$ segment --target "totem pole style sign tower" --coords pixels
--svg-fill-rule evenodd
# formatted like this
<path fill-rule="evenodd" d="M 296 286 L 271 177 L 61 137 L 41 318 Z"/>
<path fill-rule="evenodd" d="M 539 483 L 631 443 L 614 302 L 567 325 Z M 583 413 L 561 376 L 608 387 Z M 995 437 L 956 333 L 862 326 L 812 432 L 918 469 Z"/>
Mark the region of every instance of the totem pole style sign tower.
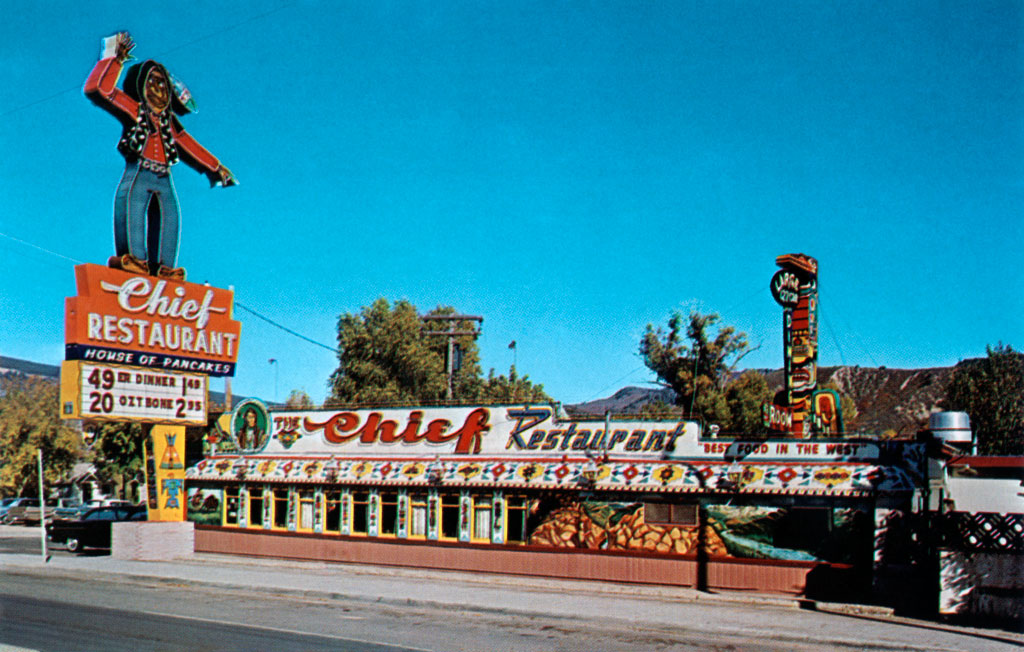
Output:
<path fill-rule="evenodd" d="M 84 86 L 87 97 L 122 120 L 124 131 L 118 147 L 127 164 L 115 197 L 114 224 L 116 254 L 106 265 L 86 264 L 75 266 L 77 296 L 65 298 L 66 359 L 61 370 L 61 418 L 144 424 L 147 500 L 150 521 L 183 521 L 185 517 L 185 425 L 208 426 L 208 376 L 233 376 L 237 359 L 241 325 L 233 319 L 233 291 L 185 282 L 185 270 L 176 266 L 179 214 L 169 167 L 180 159 L 209 176 L 212 184 L 235 185 L 234 176 L 184 131 L 175 114 L 182 115 L 196 108 L 186 88 L 156 62 L 149 61 L 130 67 L 123 91 L 116 84 L 135 43 L 126 32 L 104 39 L 102 55 Z"/>
<path fill-rule="evenodd" d="M 776 262 L 780 268 L 772 278 L 770 286 L 774 298 L 783 308 L 783 329 L 785 388 L 776 398 L 775 403 L 763 405 L 763 422 L 766 427 L 798 437 L 807 437 L 815 434 L 834 435 L 843 432 L 838 394 L 832 390 L 818 390 L 817 385 L 817 367 L 818 333 L 817 318 L 818 302 L 817 279 L 817 260 L 804 254 L 787 254 L 777 257 Z"/>

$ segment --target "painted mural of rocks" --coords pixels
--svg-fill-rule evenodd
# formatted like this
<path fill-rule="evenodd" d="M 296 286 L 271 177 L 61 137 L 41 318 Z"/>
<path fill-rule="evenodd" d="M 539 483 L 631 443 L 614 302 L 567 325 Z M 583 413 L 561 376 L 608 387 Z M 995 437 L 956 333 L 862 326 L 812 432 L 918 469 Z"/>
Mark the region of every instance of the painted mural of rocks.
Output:
<path fill-rule="evenodd" d="M 641 505 L 637 504 L 595 503 L 572 503 L 553 510 L 531 534 L 529 544 L 558 547 L 578 547 L 594 549 L 647 551 L 663 553 L 689 554 L 697 551 L 698 527 L 652 525 L 645 522 Z M 706 550 L 710 555 L 727 555 L 726 546 L 715 530 L 712 523 L 705 528 Z"/>

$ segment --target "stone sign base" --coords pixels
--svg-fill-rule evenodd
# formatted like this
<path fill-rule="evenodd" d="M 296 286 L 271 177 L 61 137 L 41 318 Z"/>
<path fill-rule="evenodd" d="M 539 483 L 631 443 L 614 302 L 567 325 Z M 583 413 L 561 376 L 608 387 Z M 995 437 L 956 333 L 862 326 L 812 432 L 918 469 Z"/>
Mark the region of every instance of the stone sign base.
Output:
<path fill-rule="evenodd" d="M 112 523 L 111 544 L 111 556 L 116 559 L 154 561 L 163 561 L 192 556 L 195 550 L 195 537 L 194 522 L 122 522 Z"/>

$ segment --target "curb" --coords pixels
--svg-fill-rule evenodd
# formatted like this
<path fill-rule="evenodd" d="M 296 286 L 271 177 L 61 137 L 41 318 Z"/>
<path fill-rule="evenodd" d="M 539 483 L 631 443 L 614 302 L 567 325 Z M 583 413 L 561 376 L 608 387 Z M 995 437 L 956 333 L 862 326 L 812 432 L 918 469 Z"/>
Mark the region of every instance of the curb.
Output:
<path fill-rule="evenodd" d="M 687 594 L 671 593 L 673 589 L 660 586 L 655 594 L 648 593 L 650 586 L 627 585 L 576 580 L 553 580 L 516 576 L 482 575 L 401 567 L 322 564 L 323 567 L 368 576 L 429 579 L 445 576 L 446 580 L 495 587 L 499 585 L 522 591 L 566 592 L 567 588 L 556 583 L 573 583 L 578 588 L 585 585 L 587 594 L 609 597 L 622 596 L 632 599 L 669 603 L 706 603 L 739 604 L 814 611 L 916 627 L 981 638 L 1016 645 L 1024 645 L 1024 635 L 1001 631 L 963 627 L 896 616 L 891 608 L 868 605 L 821 602 L 806 599 L 759 595 L 698 593 L 686 588 Z M 116 560 L 106 568 L 71 568 L 59 565 L 48 566 L 19 554 L 16 564 L 3 563 L 7 555 L 0 555 L 0 569 L 13 574 L 36 575 L 43 572 L 52 577 L 80 579 L 104 575 L 111 579 L 162 585 L 188 585 L 219 588 L 239 592 L 253 592 L 254 585 L 230 579 L 221 580 L 175 575 L 148 574 L 142 569 L 118 568 Z M 566 619 L 571 617 L 519 607 L 494 607 L 459 602 L 347 593 L 341 591 L 259 585 L 260 588 L 285 596 L 353 601 L 357 603 L 445 610 L 456 606 L 463 611 L 483 614 Z M 207 556 L 201 553 L 193 557 L 172 560 L 180 565 L 198 568 L 215 565 L 275 568 L 283 572 L 313 573 L 319 570 L 302 561 L 273 558 L 236 558 L 230 555 Z M 138 565 L 148 562 L 132 561 Z"/>
<path fill-rule="evenodd" d="M 420 579 L 440 579 L 490 587 L 505 586 L 517 590 L 564 592 L 567 585 L 584 589 L 590 594 L 608 596 L 626 596 L 634 599 L 686 603 L 703 603 L 716 602 L 740 604 L 752 604 L 791 609 L 805 608 L 803 604 L 811 601 L 796 597 L 749 593 L 711 593 L 680 586 L 618 583 L 592 580 L 489 573 L 476 574 L 465 571 L 453 571 L 400 566 L 342 563 L 310 562 L 306 560 L 271 557 L 237 557 L 233 555 L 210 553 L 197 553 L 191 557 L 179 560 L 184 563 L 198 565 L 223 565 L 276 567 L 283 570 L 291 569 L 303 572 L 311 572 L 322 568 L 340 570 L 351 574 L 381 577 L 406 577 Z M 869 606 L 856 605 L 862 609 L 873 609 Z"/>

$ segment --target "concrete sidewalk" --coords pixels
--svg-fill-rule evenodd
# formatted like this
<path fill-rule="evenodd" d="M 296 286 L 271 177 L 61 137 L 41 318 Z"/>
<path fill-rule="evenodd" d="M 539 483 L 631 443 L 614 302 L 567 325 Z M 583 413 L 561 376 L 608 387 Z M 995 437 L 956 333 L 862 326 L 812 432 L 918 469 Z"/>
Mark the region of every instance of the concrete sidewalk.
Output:
<path fill-rule="evenodd" d="M 256 588 L 278 593 L 330 597 L 407 605 L 411 604 L 440 605 L 506 613 L 529 613 L 535 610 L 531 593 L 614 597 L 673 603 L 722 603 L 751 604 L 794 609 L 807 606 L 804 600 L 781 596 L 735 593 L 703 593 L 688 588 L 555 579 L 524 576 L 484 574 L 386 566 L 375 566 L 197 553 L 189 557 L 166 561 L 139 561 L 116 559 L 109 556 L 53 556 L 45 565 L 39 555 L 15 554 L 0 555 L 0 568 L 74 577 L 85 575 L 114 576 L 137 580 L 162 580 L 245 590 Z M 888 608 L 847 606 L 851 610 L 883 616 L 892 614 Z M 578 615 L 570 610 L 563 615 Z"/>
<path fill-rule="evenodd" d="M 410 584 L 416 584 L 416 602 L 438 605 L 472 606 L 480 610 L 518 611 L 508 603 L 519 592 L 621 597 L 672 602 L 757 604 L 783 608 L 812 608 L 823 605 L 794 597 L 733 592 L 709 593 L 683 587 L 647 585 L 452 571 L 357 564 L 318 562 L 205 553 L 194 554 L 167 561 L 136 561 L 96 555 L 54 556 L 44 565 L 40 555 L 20 554 L 0 554 L 0 568 L 35 570 L 51 574 L 96 573 L 139 579 L 160 579 L 245 589 L 259 588 L 281 592 L 410 604 Z M 852 605 L 834 605 L 838 609 L 880 616 L 893 615 L 889 608 Z M 0 527 L 0 537 L 39 538 L 38 529 Z M 526 609 L 532 603 L 526 598 L 521 605 Z"/>
<path fill-rule="evenodd" d="M 104 556 L 54 556 L 45 564 L 39 555 L 19 554 L 0 554 L 0 570 L 81 580 L 92 578 L 122 578 L 127 581 L 180 583 L 242 591 L 259 590 L 281 595 L 295 595 L 310 599 L 338 599 L 406 606 L 416 606 L 526 616 L 537 615 L 571 618 L 606 613 L 641 625 L 672 626 L 679 622 L 680 610 L 690 606 L 716 604 L 716 612 L 739 612 L 754 606 L 767 611 L 804 609 L 903 624 L 1024 645 L 1024 636 L 996 630 L 978 630 L 896 617 L 890 609 L 876 606 L 822 603 L 789 597 L 731 592 L 706 593 L 687 588 L 485 574 L 380 566 L 316 562 L 198 553 L 187 557 L 168 561 L 133 561 Z"/>

